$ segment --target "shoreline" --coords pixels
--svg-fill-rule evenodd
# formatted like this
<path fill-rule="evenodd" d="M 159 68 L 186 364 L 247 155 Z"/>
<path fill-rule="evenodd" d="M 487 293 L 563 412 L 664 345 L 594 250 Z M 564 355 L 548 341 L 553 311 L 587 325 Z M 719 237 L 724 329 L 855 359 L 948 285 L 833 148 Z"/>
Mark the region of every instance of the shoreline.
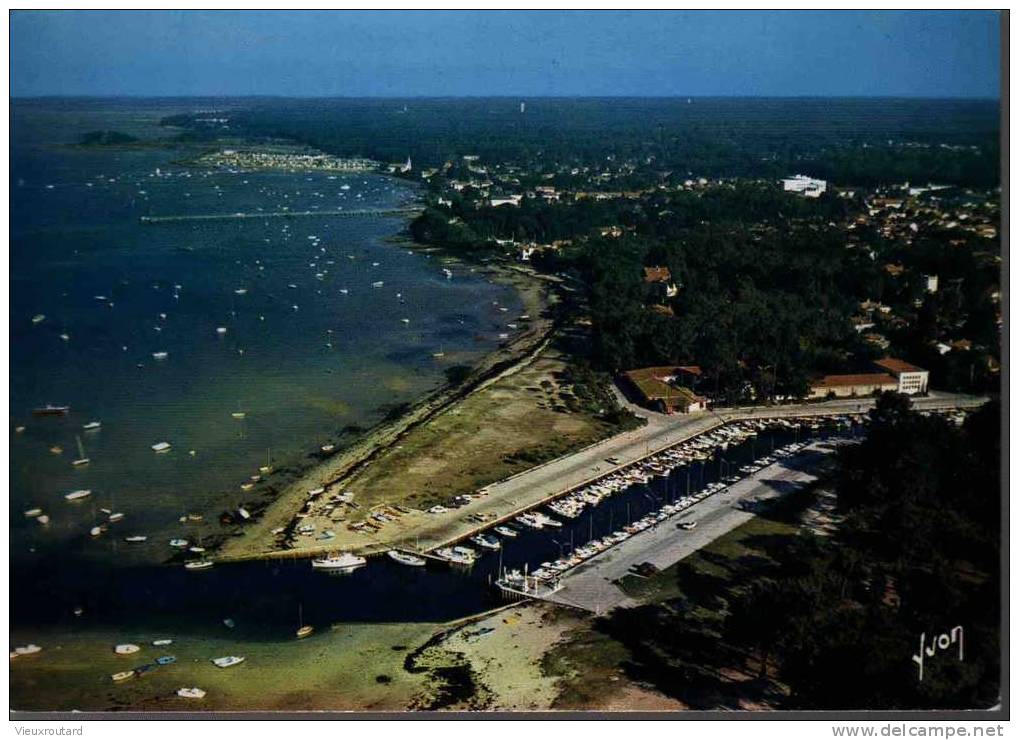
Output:
<path fill-rule="evenodd" d="M 481 263 L 464 258 L 437 247 L 420 244 L 407 237 L 405 231 L 386 240 L 391 244 L 420 253 L 438 256 L 441 264 L 458 264 L 490 282 L 513 288 L 520 299 L 525 313 L 532 317 L 528 326 L 497 349 L 483 357 L 460 382 L 444 385 L 420 398 L 397 418 L 380 422 L 367 430 L 348 447 L 335 455 L 302 471 L 261 507 L 261 517 L 237 532 L 220 532 L 223 542 L 211 559 L 222 562 L 283 557 L 306 557 L 317 553 L 283 546 L 280 540 L 289 535 L 306 500 L 308 490 L 319 487 L 328 488 L 341 484 L 397 444 L 408 433 L 454 407 L 465 399 L 532 362 L 550 343 L 557 329 L 556 322 L 549 314 L 556 301 L 552 293 L 555 282 L 499 261 Z M 282 537 L 271 532 L 283 528 Z"/>

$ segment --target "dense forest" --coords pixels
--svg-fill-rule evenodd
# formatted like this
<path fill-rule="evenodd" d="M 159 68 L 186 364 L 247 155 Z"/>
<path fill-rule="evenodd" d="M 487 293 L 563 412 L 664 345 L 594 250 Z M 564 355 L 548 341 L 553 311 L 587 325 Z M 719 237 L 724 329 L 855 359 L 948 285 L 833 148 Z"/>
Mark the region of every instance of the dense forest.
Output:
<path fill-rule="evenodd" d="M 905 396 L 885 394 L 871 413 L 871 431 L 861 443 L 842 449 L 834 478 L 841 521 L 833 538 L 804 533 L 792 541 L 764 543 L 773 560 L 757 558 L 753 581 L 728 583 L 729 589 L 695 588 L 704 577 L 680 570 L 683 599 L 616 612 L 601 622 L 601 630 L 627 645 L 635 657 L 631 670 L 667 693 L 689 700 L 703 692 L 707 675 L 735 660 L 751 672 L 786 687 L 774 702 L 786 709 L 935 709 L 989 707 L 997 701 L 1000 682 L 1000 405 L 988 403 L 959 427 L 944 418 L 913 413 Z M 958 642 L 925 657 L 923 681 L 914 660 L 923 633 L 927 643 L 962 626 L 963 656 L 960 661 Z"/>
<path fill-rule="evenodd" d="M 664 171 L 680 176 L 777 178 L 802 170 L 845 184 L 867 185 L 908 180 L 991 186 L 999 182 L 999 103 L 987 100 L 658 98 L 529 99 L 523 114 L 516 98 L 478 98 L 474 99 L 308 99 L 224 101 L 227 124 L 211 121 L 207 115 L 172 116 L 163 123 L 186 127 L 188 137 L 242 136 L 291 138 L 336 155 L 361 155 L 392 163 L 411 157 L 418 167 L 433 166 L 475 154 L 487 162 L 514 162 L 526 169 L 549 172 L 561 166 L 630 160 L 643 164 L 630 185 L 654 184 Z"/>
<path fill-rule="evenodd" d="M 583 286 L 594 329 L 596 357 L 607 371 L 671 362 L 701 365 L 707 371 L 702 390 L 725 402 L 804 394 L 811 372 L 839 369 L 849 356 L 868 354 L 848 321 L 876 267 L 860 253 L 846 250 L 843 232 L 829 225 L 830 219 L 844 217 L 845 203 L 834 196 L 811 200 L 793 197 L 770 184 L 752 183 L 706 191 L 656 195 L 646 202 L 594 201 L 570 205 L 526 203 L 519 208 L 474 209 L 454 207 L 455 220 L 438 211 L 425 212 L 411 227 L 415 237 L 422 241 L 469 249 L 492 249 L 489 238 L 513 236 L 536 240 L 564 239 L 591 232 L 598 225 L 618 223 L 627 229 L 621 237 L 591 236 L 554 255 L 537 255 L 532 261 L 548 271 L 574 275 Z M 644 265 L 668 266 L 679 293 L 674 299 L 664 300 L 642 281 Z M 667 312 L 649 311 L 649 304 L 669 307 Z"/>

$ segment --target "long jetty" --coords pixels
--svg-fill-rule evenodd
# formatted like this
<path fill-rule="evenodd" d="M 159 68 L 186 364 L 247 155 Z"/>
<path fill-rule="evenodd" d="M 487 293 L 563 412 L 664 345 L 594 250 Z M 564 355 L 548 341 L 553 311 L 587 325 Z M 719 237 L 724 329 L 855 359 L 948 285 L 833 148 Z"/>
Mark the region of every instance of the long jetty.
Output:
<path fill-rule="evenodd" d="M 140 222 L 150 224 L 154 224 L 193 221 L 207 221 L 253 219 L 279 218 L 330 217 L 344 217 L 349 218 L 364 217 L 410 216 L 419 214 L 424 209 L 418 206 L 408 207 L 369 209 L 329 210 L 295 211 L 245 212 L 210 214 L 189 214 L 154 216 L 140 216 Z"/>

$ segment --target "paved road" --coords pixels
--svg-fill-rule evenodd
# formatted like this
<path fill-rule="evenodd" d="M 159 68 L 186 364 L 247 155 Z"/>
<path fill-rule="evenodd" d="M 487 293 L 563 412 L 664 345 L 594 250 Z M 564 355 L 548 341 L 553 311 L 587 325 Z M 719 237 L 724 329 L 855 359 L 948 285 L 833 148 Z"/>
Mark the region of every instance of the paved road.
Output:
<path fill-rule="evenodd" d="M 668 415 L 652 412 L 632 404 L 620 396 L 621 404 L 649 421 L 644 427 L 612 437 L 582 450 L 533 468 L 487 487 L 488 495 L 459 510 L 461 517 L 476 513 L 487 513 L 501 520 L 532 507 L 551 497 L 584 485 L 607 474 L 618 466 L 606 462 L 606 458 L 614 458 L 626 465 L 731 421 L 786 416 L 820 416 L 865 412 L 873 406 L 875 400 L 865 398 L 771 407 L 728 408 L 685 415 Z M 933 394 L 929 397 L 914 399 L 914 408 L 928 410 L 982 406 L 986 398 L 953 394 Z M 465 526 L 419 531 L 417 542 L 420 549 L 430 549 L 448 544 L 466 535 Z"/>
<path fill-rule="evenodd" d="M 566 574 L 563 579 L 563 587 L 545 600 L 601 614 L 617 607 L 632 606 L 638 604 L 613 582 L 629 573 L 633 565 L 649 562 L 663 569 L 687 557 L 737 527 L 753 518 L 753 513 L 740 507 L 739 502 L 755 500 L 763 501 L 779 497 L 817 479 L 816 475 L 831 451 L 830 443 L 820 442 L 811 445 L 795 456 L 780 461 L 734 484 L 727 490 L 711 496 L 663 522 L 653 529 L 646 530 L 589 560 Z M 696 529 L 684 531 L 675 527 L 679 521 L 697 521 Z"/>
<path fill-rule="evenodd" d="M 629 464 L 728 422 L 747 419 L 804 416 L 825 416 L 868 411 L 874 404 L 874 399 L 864 398 L 768 407 L 726 408 L 686 415 L 668 415 L 656 413 L 632 404 L 620 395 L 620 403 L 648 421 L 646 426 L 614 436 L 576 452 L 535 467 L 487 487 L 488 495 L 478 498 L 451 514 L 433 515 L 423 512 L 413 512 L 388 525 L 383 533 L 360 537 L 350 549 L 361 554 L 379 553 L 394 547 L 427 551 L 456 542 L 499 521 L 507 520 L 550 499 L 603 477 L 616 468 Z M 932 393 L 929 397 L 913 399 L 914 409 L 929 410 L 978 407 L 988 400 L 982 397 Z M 328 544 L 305 546 L 299 552 L 305 556 L 337 549 L 337 542 Z M 296 556 L 295 551 L 279 551 L 255 556 Z M 469 518 L 478 513 L 488 518 L 484 525 Z M 619 459 L 619 466 L 606 462 L 606 458 Z"/>

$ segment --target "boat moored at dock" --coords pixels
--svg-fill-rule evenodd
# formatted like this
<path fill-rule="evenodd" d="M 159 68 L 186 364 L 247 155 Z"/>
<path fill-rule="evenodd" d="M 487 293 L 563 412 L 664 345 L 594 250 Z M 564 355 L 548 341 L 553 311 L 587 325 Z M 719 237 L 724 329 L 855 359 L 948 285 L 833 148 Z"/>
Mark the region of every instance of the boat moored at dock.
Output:
<path fill-rule="evenodd" d="M 348 553 L 340 553 L 340 554 L 312 560 L 312 568 L 318 570 L 337 572 L 351 572 L 356 569 L 365 566 L 367 562 L 365 558 Z"/>

